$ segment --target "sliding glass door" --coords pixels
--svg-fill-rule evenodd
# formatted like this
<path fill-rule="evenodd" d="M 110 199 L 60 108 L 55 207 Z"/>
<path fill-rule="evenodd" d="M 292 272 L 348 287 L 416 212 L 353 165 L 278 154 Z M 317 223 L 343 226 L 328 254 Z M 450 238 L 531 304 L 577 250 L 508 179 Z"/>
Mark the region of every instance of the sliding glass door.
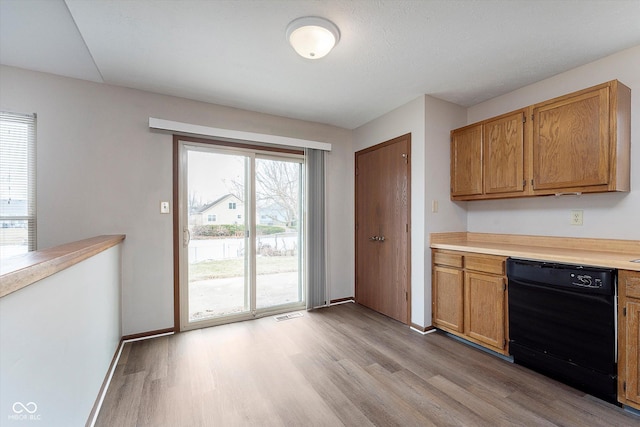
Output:
<path fill-rule="evenodd" d="M 300 161 L 270 157 L 256 158 L 255 186 L 256 190 L 256 203 L 255 207 L 256 225 L 255 241 L 256 251 L 256 307 L 260 309 L 302 302 L 304 297 L 302 284 L 301 231 L 301 187 L 302 165 Z"/>
<path fill-rule="evenodd" d="M 218 152 L 197 147 L 187 147 L 186 152 L 187 179 L 186 206 L 188 224 L 184 226 L 188 247 L 184 254 L 188 262 L 187 272 L 188 322 L 195 322 L 219 317 L 240 315 L 250 311 L 250 257 L 248 233 L 250 220 L 246 200 L 249 157 L 239 153 Z"/>
<path fill-rule="evenodd" d="M 253 149 L 233 149 L 206 144 L 183 141 L 179 145 L 179 219 L 181 234 L 180 263 L 180 323 L 183 330 L 242 320 L 304 307 L 304 289 L 302 277 L 302 155 L 274 154 Z"/>

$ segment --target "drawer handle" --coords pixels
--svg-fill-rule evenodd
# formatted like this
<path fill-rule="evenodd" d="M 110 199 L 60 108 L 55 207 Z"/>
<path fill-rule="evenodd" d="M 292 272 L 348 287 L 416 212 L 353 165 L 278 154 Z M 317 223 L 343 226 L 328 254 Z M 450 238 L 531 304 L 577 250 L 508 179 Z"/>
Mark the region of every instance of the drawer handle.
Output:
<path fill-rule="evenodd" d="M 558 197 L 565 195 L 574 195 L 579 197 L 583 193 L 579 192 L 558 192 L 560 193 L 555 193 L 555 196 Z"/>

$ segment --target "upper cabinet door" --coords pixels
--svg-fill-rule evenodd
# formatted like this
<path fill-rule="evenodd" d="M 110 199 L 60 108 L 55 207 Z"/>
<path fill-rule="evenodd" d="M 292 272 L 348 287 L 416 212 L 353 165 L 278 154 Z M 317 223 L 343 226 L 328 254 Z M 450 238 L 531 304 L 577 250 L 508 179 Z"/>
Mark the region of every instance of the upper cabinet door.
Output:
<path fill-rule="evenodd" d="M 455 196 L 478 195 L 483 193 L 483 176 L 482 125 L 478 124 L 458 129 L 451 132 L 451 195 Z"/>
<path fill-rule="evenodd" d="M 563 189 L 588 186 L 609 185 L 610 141 L 609 87 L 607 86 L 574 96 L 562 97 L 547 103 L 534 106 L 533 113 L 533 190 L 556 189 Z"/>
<path fill-rule="evenodd" d="M 451 131 L 451 200 L 479 200 L 560 194 L 617 191 L 630 191 L 631 90 L 616 79 L 596 86 L 536 104 Z"/>
<path fill-rule="evenodd" d="M 524 128 L 525 114 L 523 110 L 514 113 L 484 122 L 483 134 L 484 146 L 484 190 L 485 194 L 520 192 L 524 191 Z"/>

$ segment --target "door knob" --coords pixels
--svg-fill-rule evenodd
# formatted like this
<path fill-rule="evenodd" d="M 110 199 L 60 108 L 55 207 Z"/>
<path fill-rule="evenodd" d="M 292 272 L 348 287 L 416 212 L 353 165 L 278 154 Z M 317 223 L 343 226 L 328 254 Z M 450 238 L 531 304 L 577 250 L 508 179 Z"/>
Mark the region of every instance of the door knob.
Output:
<path fill-rule="evenodd" d="M 371 241 L 378 241 L 380 238 L 377 236 L 373 236 L 368 239 Z"/>

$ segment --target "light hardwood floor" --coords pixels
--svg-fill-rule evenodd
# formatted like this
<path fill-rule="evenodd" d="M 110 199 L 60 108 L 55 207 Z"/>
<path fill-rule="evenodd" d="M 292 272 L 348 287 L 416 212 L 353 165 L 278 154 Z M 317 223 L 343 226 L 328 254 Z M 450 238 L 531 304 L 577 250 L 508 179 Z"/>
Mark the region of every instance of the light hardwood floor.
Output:
<path fill-rule="evenodd" d="M 469 426 L 640 426 L 640 418 L 562 384 L 437 333 L 422 336 L 404 325 L 358 305 L 350 303 L 305 313 L 303 317 L 277 322 L 273 317 L 193 331 L 126 344 L 97 420 L 96 426 Z"/>

